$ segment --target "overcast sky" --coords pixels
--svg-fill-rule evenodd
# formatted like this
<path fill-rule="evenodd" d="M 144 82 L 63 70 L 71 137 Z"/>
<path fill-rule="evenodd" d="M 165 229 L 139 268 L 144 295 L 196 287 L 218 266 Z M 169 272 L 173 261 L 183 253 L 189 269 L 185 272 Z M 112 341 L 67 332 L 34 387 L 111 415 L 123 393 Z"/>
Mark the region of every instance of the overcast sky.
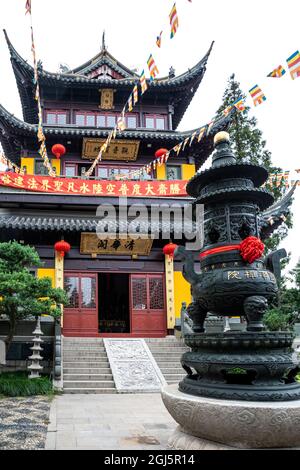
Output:
<path fill-rule="evenodd" d="M 266 78 L 267 73 L 279 65 L 286 66 L 286 59 L 300 47 L 299 27 L 300 0 L 253 0 L 249 1 L 233 0 L 191 0 L 176 0 L 180 29 L 171 41 L 168 16 L 174 0 L 32 0 L 33 19 L 37 54 L 47 70 L 56 72 L 61 62 L 72 68 L 81 64 L 97 54 L 101 47 L 102 33 L 105 28 L 107 49 L 119 60 L 129 67 L 141 70 L 145 67 L 148 56 L 152 53 L 162 76 L 168 73 L 170 66 L 174 67 L 177 75 L 182 73 L 199 61 L 207 51 L 214 39 L 215 44 L 208 63 L 207 72 L 202 83 L 180 125 L 179 130 L 192 129 L 208 122 L 220 105 L 228 77 L 234 72 L 245 93 L 256 84 L 260 85 L 268 100 L 253 110 L 273 157 L 273 163 L 291 171 L 291 177 L 295 176 L 294 170 L 300 167 L 298 135 L 299 137 L 300 78 L 292 81 L 288 72 L 282 79 Z M 13 44 L 19 53 L 32 64 L 29 15 L 25 16 L 25 0 L 1 0 L 0 5 L 1 27 L 6 29 Z M 4 35 L 0 41 L 1 84 L 0 89 L 0 102 L 11 112 L 22 118 L 18 93 L 11 67 Z M 291 268 L 300 256 L 299 244 L 300 228 L 299 212 L 300 208 L 300 192 L 298 187 L 293 209 L 294 215 L 294 228 L 283 244 L 292 254 Z M 164 30 L 161 50 L 155 44 L 156 36 Z M 247 103 L 252 104 L 250 96 Z"/>

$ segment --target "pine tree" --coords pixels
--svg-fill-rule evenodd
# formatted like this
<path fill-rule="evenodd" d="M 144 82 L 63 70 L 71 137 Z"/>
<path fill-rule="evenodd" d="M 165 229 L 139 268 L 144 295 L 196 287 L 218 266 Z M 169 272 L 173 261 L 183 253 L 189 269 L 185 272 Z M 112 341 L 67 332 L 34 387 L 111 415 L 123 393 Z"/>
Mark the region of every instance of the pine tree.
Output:
<path fill-rule="evenodd" d="M 264 166 L 272 176 L 266 184 L 266 188 L 271 191 L 276 201 L 282 197 L 286 190 L 286 183 L 283 177 L 277 176 L 283 173 L 281 168 L 273 166 L 271 153 L 266 147 L 266 142 L 263 138 L 263 134 L 261 130 L 257 128 L 257 118 L 249 116 L 250 107 L 245 106 L 245 111 L 241 112 L 236 112 L 229 130 L 232 147 L 238 161 L 247 162 Z M 235 78 L 233 73 L 229 79 L 226 89 L 223 96 L 223 102 L 221 106 L 217 111 L 217 115 L 221 115 L 225 109 L 232 105 L 233 102 L 242 97 L 245 101 L 247 96 L 243 92 L 240 87 L 240 83 Z M 266 241 L 267 250 L 271 251 L 276 249 L 281 241 L 288 235 L 288 228 L 292 228 L 292 221 L 290 216 L 285 223 Z"/>
<path fill-rule="evenodd" d="M 41 264 L 38 254 L 35 249 L 28 246 L 24 246 L 14 241 L 7 243 L 0 243 L 0 315 L 7 317 L 9 324 L 9 331 L 6 341 L 7 352 L 8 351 L 14 336 L 17 324 L 21 320 L 33 316 L 37 317 L 43 314 L 49 315 L 56 318 L 61 316 L 61 311 L 60 304 L 65 305 L 68 301 L 67 297 L 63 289 L 52 288 L 51 278 L 46 278 L 38 279 L 29 271 L 34 267 L 39 267 Z"/>

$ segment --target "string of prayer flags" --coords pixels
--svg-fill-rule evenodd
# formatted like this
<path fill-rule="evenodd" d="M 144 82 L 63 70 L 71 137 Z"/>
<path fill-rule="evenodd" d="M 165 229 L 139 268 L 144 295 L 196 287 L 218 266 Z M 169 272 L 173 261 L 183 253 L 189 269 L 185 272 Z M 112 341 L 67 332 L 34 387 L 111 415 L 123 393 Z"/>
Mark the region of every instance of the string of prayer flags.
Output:
<path fill-rule="evenodd" d="M 257 106 L 261 104 L 265 101 L 266 101 L 266 98 L 264 94 L 260 88 L 259 89 L 258 85 L 256 85 L 250 89 L 249 92 L 253 100 L 254 104 L 254 106 Z"/>
<path fill-rule="evenodd" d="M 139 86 L 135 85 L 133 91 L 133 103 L 135 106 L 138 101 L 138 87 Z"/>
<path fill-rule="evenodd" d="M 4 164 L 4 165 L 10 169 L 14 170 L 15 173 L 22 175 L 24 175 L 24 171 L 15 164 L 10 161 L 4 154 L 4 153 L 1 152 L 0 155 L 0 163 Z"/>
<path fill-rule="evenodd" d="M 143 70 L 140 77 L 140 81 L 142 93 L 143 94 L 147 91 L 148 87 L 146 80 L 145 74 L 144 70 Z"/>
<path fill-rule="evenodd" d="M 179 26 L 179 22 L 178 17 L 176 6 L 176 2 L 175 2 L 170 13 L 169 18 L 170 16 L 171 33 L 170 38 L 172 39 L 175 35 Z"/>
<path fill-rule="evenodd" d="M 277 78 L 281 78 L 286 72 L 284 68 L 280 65 L 271 72 L 266 76 L 268 77 Z"/>
<path fill-rule="evenodd" d="M 26 0 L 25 11 L 26 9 L 25 14 L 26 16 L 28 13 L 31 14 L 31 0 Z"/>
<path fill-rule="evenodd" d="M 300 54 L 298 50 L 292 54 L 287 60 L 287 62 L 289 69 L 291 77 L 293 80 L 300 76 Z"/>
<path fill-rule="evenodd" d="M 46 139 L 43 128 L 43 114 L 41 102 L 40 91 L 39 79 L 38 72 L 38 65 L 34 37 L 34 33 L 32 23 L 32 9 L 31 0 L 27 0 L 25 6 L 26 12 L 25 14 L 29 13 L 31 18 L 31 49 L 33 58 L 34 72 L 35 95 L 35 100 L 37 101 L 38 113 L 38 119 L 37 138 L 40 145 L 39 152 L 43 160 L 43 165 L 47 168 L 49 176 L 55 177 L 56 174 L 52 167 L 52 166 L 48 157 L 46 145 Z"/>
<path fill-rule="evenodd" d="M 163 31 L 161 31 L 159 35 L 158 37 L 157 35 L 156 43 L 159 48 L 161 47 L 162 37 Z"/>
<path fill-rule="evenodd" d="M 153 81 L 159 73 L 159 71 L 156 65 L 153 57 L 151 53 L 147 62 L 150 74 L 150 80 Z"/>
<path fill-rule="evenodd" d="M 99 153 L 97 157 L 94 161 L 89 170 L 85 173 L 85 177 L 90 177 L 92 174 L 98 163 L 100 163 L 102 161 L 102 157 L 103 149 L 104 146 L 102 145 L 100 149 Z"/>

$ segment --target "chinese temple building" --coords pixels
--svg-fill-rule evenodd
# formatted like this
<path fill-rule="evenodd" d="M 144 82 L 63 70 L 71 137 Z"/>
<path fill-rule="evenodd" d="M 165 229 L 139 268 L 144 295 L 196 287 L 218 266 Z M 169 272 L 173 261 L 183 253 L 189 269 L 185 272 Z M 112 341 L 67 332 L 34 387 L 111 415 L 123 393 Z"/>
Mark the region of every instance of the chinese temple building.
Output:
<path fill-rule="evenodd" d="M 110 236 L 107 240 L 99 240 L 95 231 L 99 220 L 96 216 L 98 205 L 111 205 L 119 213 L 119 196 L 127 197 L 127 205 L 142 204 L 149 208 L 153 204 L 176 204 L 182 207 L 191 201 L 185 190 L 187 182 L 213 151 L 213 135 L 229 126 L 232 113 L 217 120 L 209 133 L 200 142 L 196 139 L 166 163 L 159 165 L 150 173 L 145 171 L 134 179 L 128 173 L 140 169 L 152 161 L 158 148 L 170 149 L 193 134 L 193 130 L 181 133 L 177 129 L 204 76 L 211 50 L 194 66 L 178 77 L 172 68 L 168 76 L 153 80 L 132 111 L 126 115 L 126 130 L 118 132 L 90 179 L 85 175 L 98 154 L 101 146 L 113 128 L 135 84 L 139 84 L 139 76 L 112 56 L 103 41 L 101 51 L 86 63 L 72 70 L 63 67 L 59 73 L 47 72 L 39 62 L 39 77 L 43 114 L 43 124 L 49 158 L 57 176 L 50 177 L 38 152 L 37 130 L 38 126 L 38 110 L 35 95 L 33 67 L 17 53 L 5 32 L 13 70 L 22 106 L 23 120 L 17 118 L 0 105 L 0 138 L 6 157 L 25 171 L 23 176 L 8 169 L 0 174 L 0 242 L 15 240 L 36 247 L 44 266 L 36 272 L 38 277 L 50 277 L 55 287 L 64 287 L 70 299 L 68 307 L 64 309 L 62 325 L 64 336 L 75 337 L 163 337 L 174 332 L 176 317 L 180 317 L 182 302 L 191 303 L 190 287 L 183 277 L 181 264 L 163 253 L 163 247 L 171 241 L 184 245 L 185 239 L 177 240 L 176 235 L 180 229 L 171 217 L 171 232 L 169 240 L 160 236 L 154 239 L 122 239 L 118 235 L 126 222 L 119 220 L 109 232 Z M 63 239 L 71 246 L 70 250 L 64 258 L 54 248 L 55 244 Z M 57 144 L 63 145 L 66 151 L 60 159 L 50 155 L 52 147 Z M 158 233 L 162 234 L 166 221 L 162 217 L 157 224 Z M 150 222 L 141 226 L 141 234 L 150 232 Z"/>

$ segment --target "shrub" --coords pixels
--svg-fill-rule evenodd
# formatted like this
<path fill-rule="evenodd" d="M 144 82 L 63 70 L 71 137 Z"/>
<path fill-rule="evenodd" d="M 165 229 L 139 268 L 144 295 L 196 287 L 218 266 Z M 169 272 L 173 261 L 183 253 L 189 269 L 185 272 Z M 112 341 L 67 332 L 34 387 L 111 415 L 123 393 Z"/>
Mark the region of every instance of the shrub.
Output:
<path fill-rule="evenodd" d="M 278 308 L 274 308 L 269 310 L 268 310 L 264 316 L 263 320 L 265 325 L 269 331 L 282 331 L 292 329 L 292 326 L 289 320 L 289 316 L 284 313 Z"/>
<path fill-rule="evenodd" d="M 36 379 L 29 379 L 27 372 L 17 372 L 13 373 L 2 373 L 0 376 L 0 395 L 12 397 L 24 397 L 40 395 L 49 395 L 53 394 L 53 390 L 52 383 L 48 376 L 46 376 Z"/>

